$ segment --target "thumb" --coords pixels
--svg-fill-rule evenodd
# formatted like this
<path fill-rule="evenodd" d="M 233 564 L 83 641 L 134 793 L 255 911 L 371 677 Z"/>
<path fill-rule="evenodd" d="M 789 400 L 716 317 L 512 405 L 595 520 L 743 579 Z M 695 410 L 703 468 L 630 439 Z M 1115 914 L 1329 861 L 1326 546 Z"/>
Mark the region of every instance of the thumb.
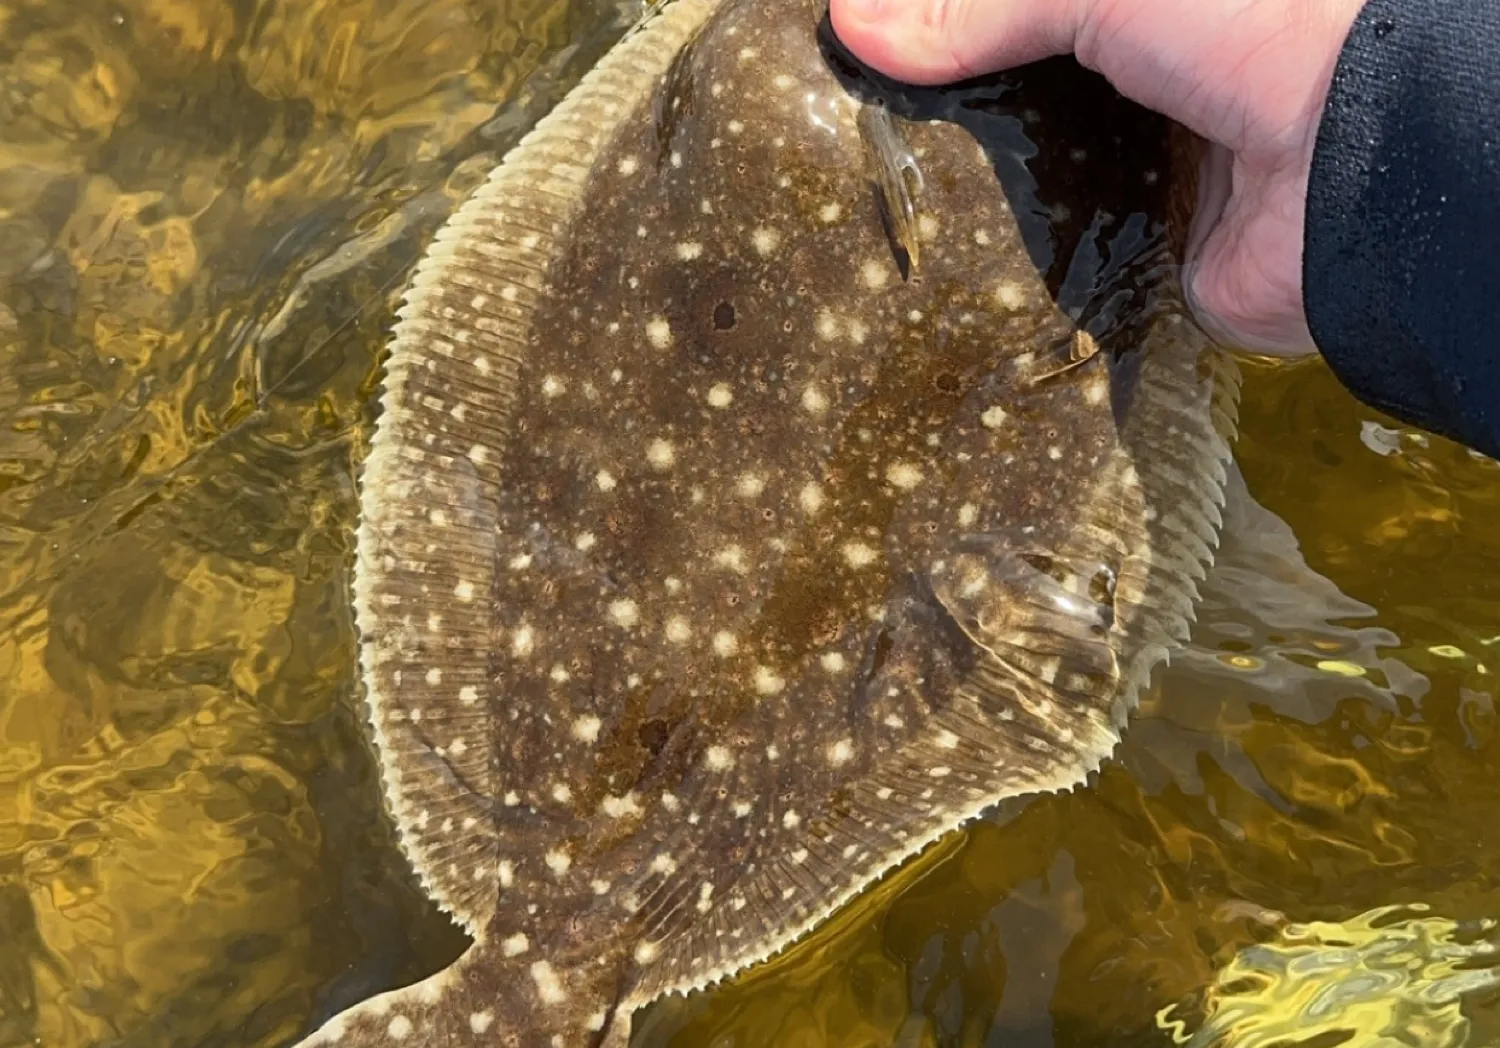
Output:
<path fill-rule="evenodd" d="M 1304 311 L 1301 282 L 1301 258 L 1304 233 L 1303 204 L 1306 194 L 1306 176 L 1298 172 L 1246 171 L 1248 165 L 1221 147 L 1210 148 L 1200 173 L 1198 205 L 1189 237 L 1182 283 L 1188 306 L 1204 331 L 1223 345 L 1271 356 L 1300 356 L 1316 352 Z"/>
<path fill-rule="evenodd" d="M 1012 67 L 1072 50 L 1086 0 L 830 0 L 830 18 L 835 32 L 856 57 L 886 76 L 914 84 L 942 83 Z"/>

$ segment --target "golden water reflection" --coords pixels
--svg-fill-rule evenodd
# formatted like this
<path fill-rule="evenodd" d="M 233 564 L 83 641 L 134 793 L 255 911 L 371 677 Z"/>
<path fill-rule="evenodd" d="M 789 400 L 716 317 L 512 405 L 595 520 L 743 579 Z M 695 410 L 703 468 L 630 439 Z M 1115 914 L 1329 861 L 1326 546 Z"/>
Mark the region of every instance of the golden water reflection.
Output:
<path fill-rule="evenodd" d="M 437 222 L 618 31 L 622 10 L 591 0 L 0 0 L 0 1046 L 278 1046 L 341 1005 L 437 968 L 463 943 L 410 884 L 379 806 L 373 766 L 358 731 L 347 586 L 354 489 L 376 360 L 404 274 Z M 1251 369 L 1239 456 L 1254 503 L 1239 497 L 1192 649 L 1162 678 L 1115 761 L 1089 789 L 1006 808 L 916 863 L 788 957 L 720 991 L 657 1006 L 638 1023 L 638 1046 L 1168 1045 L 1156 1015 L 1170 1005 L 1183 1030 L 1212 1028 L 1213 988 L 1249 947 L 1280 941 L 1289 922 L 1351 922 L 1391 904 L 1420 904 L 1467 929 L 1500 915 L 1495 678 L 1500 665 L 1500 466 L 1374 418 L 1314 365 Z M 1484 980 L 1472 977 L 1424 1043 L 1450 1045 L 1460 1007 L 1471 1044 L 1500 1034 Z M 1335 994 L 1359 964 L 1320 975 Z M 1277 1028 L 1272 993 L 1253 1022 Z"/>

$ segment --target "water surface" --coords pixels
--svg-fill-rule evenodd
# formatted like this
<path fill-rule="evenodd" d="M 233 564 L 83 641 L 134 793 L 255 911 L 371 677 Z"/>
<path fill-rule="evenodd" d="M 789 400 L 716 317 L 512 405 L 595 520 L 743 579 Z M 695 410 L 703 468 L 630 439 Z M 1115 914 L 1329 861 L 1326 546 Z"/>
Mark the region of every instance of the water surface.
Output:
<path fill-rule="evenodd" d="M 628 13 L 595 0 L 0 0 L 0 1046 L 278 1046 L 348 1002 L 436 970 L 464 941 L 419 895 L 394 847 L 359 728 L 348 583 L 357 468 L 371 417 L 375 366 L 403 280 L 435 225 L 615 36 Z M 1375 1044 L 1381 1023 L 1395 1022 L 1420 1044 L 1480 1043 L 1500 1035 L 1494 990 L 1480 977 L 1460 995 L 1440 958 L 1485 973 L 1486 919 L 1500 917 L 1500 761 L 1494 704 L 1500 645 L 1500 466 L 1378 419 L 1313 363 L 1249 368 L 1238 457 L 1255 506 L 1240 507 L 1189 653 L 1160 677 L 1116 758 L 1086 790 L 1006 807 L 914 865 L 784 959 L 720 991 L 660 1005 L 638 1022 L 637 1046 L 1165 1046 L 1200 1024 L 1220 972 L 1240 972 L 1239 1045 L 1300 1005 L 1286 992 L 1287 922 L 1329 921 L 1352 944 L 1298 985 L 1337 989 L 1333 1043 Z M 1394 941 L 1402 964 L 1382 969 L 1361 944 Z M 1361 916 L 1395 904 L 1428 906 L 1375 920 Z"/>

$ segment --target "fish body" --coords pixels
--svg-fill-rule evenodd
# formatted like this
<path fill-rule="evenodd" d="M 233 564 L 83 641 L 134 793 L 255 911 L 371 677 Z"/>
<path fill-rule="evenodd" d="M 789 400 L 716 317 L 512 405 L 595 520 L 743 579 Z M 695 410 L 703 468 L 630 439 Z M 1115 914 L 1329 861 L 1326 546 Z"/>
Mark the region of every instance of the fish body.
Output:
<path fill-rule="evenodd" d="M 1153 666 L 1186 637 L 1199 580 L 1213 557 L 1237 390 L 1235 370 L 1184 315 L 1169 257 L 1142 269 L 1129 317 L 1088 332 L 1058 302 L 1060 249 L 1015 202 L 1029 170 L 975 133 L 976 120 L 1021 121 L 959 92 L 906 93 L 861 73 L 832 45 L 823 7 L 813 0 L 675 0 L 620 44 L 505 160 L 441 231 L 416 271 L 392 341 L 377 425 L 363 472 L 355 597 L 372 734 L 403 846 L 427 890 L 475 939 L 451 968 L 337 1014 L 303 1044 L 620 1048 L 635 1010 L 662 995 L 705 987 L 785 948 L 890 869 L 1005 797 L 1076 787 L 1109 753 Z"/>

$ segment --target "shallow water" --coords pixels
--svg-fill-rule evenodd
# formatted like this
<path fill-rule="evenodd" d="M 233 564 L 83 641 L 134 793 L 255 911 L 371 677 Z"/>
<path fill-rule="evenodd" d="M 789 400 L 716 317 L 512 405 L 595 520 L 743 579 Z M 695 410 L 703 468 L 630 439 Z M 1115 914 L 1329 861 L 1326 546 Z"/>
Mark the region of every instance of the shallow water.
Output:
<path fill-rule="evenodd" d="M 355 470 L 368 428 L 375 363 L 405 274 L 438 221 L 611 40 L 626 13 L 599 0 L 0 0 L 0 1047 L 280 1045 L 340 1006 L 440 967 L 464 942 L 412 887 L 379 808 L 374 766 L 359 737 L 348 592 Z M 1161 676 L 1115 759 L 1088 789 L 1007 807 L 917 862 L 789 956 L 719 991 L 660 1005 L 637 1021 L 639 1046 L 1283 1044 L 1288 1016 L 1320 1015 L 1316 1044 L 1479 1044 L 1500 1035 L 1485 943 L 1500 909 L 1495 681 L 1500 662 L 1500 465 L 1392 426 L 1352 401 L 1318 363 L 1249 369 L 1238 458 L 1259 509 L 1240 503 L 1190 651 Z M 1287 922 L 1332 921 L 1313 950 Z M 1362 918 L 1394 903 L 1430 908 Z"/>

